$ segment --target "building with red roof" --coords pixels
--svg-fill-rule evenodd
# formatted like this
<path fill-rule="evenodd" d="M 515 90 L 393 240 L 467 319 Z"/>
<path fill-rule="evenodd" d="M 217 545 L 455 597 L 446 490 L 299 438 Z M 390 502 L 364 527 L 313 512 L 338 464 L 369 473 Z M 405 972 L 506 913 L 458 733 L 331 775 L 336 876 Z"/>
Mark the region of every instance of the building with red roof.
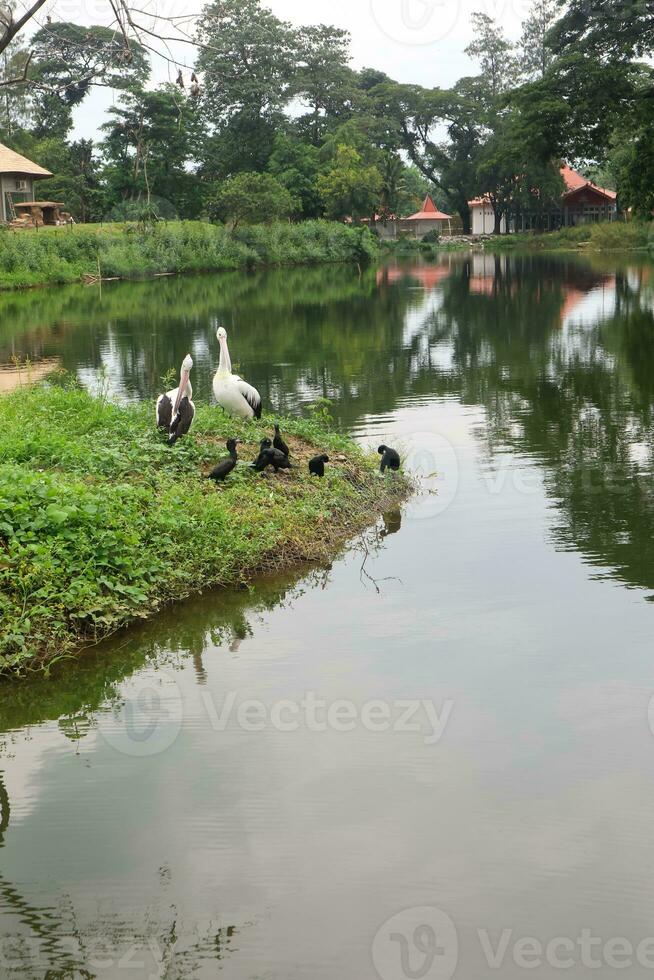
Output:
<path fill-rule="evenodd" d="M 447 228 L 447 232 L 451 232 L 452 216 L 440 211 L 428 193 L 422 203 L 421 209 L 410 216 L 402 218 L 395 215 L 390 215 L 384 218 L 376 214 L 372 222 L 378 234 L 384 238 L 395 238 L 399 234 L 410 235 L 417 238 L 421 238 L 430 231 L 435 231 L 441 234 Z"/>
<path fill-rule="evenodd" d="M 427 194 L 423 202 L 421 210 L 409 216 L 404 220 L 417 223 L 413 227 L 419 230 L 421 236 L 432 230 L 442 232 L 443 222 L 447 222 L 449 229 L 451 220 L 451 216 L 442 212 L 437 208 L 429 194 Z"/>
<path fill-rule="evenodd" d="M 559 207 L 545 214 L 533 215 L 521 213 L 508 216 L 508 231 L 518 231 L 529 230 L 537 225 L 545 230 L 553 230 L 560 227 L 615 219 L 617 215 L 617 196 L 615 192 L 598 186 L 585 178 L 566 164 L 562 164 L 560 170 L 565 187 Z M 468 201 L 471 214 L 471 228 L 473 234 L 492 234 L 495 226 L 495 216 L 489 197 L 479 197 Z M 505 233 L 507 229 L 507 217 L 502 215 L 500 232 Z"/>

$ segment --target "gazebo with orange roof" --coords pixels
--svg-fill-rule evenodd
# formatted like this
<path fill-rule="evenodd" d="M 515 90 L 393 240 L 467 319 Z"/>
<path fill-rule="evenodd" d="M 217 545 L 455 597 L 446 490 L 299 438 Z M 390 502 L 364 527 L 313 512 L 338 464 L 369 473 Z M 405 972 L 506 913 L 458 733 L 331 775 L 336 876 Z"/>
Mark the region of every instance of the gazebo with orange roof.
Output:
<path fill-rule="evenodd" d="M 449 229 L 451 229 L 451 216 L 441 211 L 437 208 L 430 195 L 427 194 L 423 202 L 421 210 L 409 216 L 403 220 L 415 222 L 416 234 L 422 236 L 431 230 L 442 231 L 442 222 L 447 220 Z"/>

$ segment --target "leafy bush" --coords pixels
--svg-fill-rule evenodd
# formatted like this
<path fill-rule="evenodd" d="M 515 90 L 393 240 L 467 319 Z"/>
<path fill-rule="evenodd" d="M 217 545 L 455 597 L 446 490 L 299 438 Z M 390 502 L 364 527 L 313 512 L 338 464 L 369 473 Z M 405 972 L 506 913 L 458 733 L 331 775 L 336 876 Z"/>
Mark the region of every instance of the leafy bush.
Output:
<path fill-rule="evenodd" d="M 37 231 L 10 232 L 0 237 L 0 289 L 42 284 L 73 282 L 88 274 L 96 275 L 99 267 L 104 276 L 137 278 L 165 272 L 215 271 L 259 265 L 272 266 L 330 262 L 367 262 L 377 254 L 378 248 L 374 237 L 366 228 L 350 227 L 337 223 L 317 220 L 299 224 L 279 223 L 243 226 L 232 232 L 223 226 L 199 222 L 160 222 L 150 227 L 139 225 L 115 225 L 104 228 L 44 229 Z"/>

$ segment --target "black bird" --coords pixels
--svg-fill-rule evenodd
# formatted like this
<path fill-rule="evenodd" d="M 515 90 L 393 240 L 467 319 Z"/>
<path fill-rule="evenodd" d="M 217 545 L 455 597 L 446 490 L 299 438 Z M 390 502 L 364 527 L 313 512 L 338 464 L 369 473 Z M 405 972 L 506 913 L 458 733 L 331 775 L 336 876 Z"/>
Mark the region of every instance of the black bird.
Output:
<path fill-rule="evenodd" d="M 325 471 L 324 463 L 329 462 L 329 456 L 326 454 L 322 454 L 313 457 L 308 464 L 310 474 L 323 478 Z"/>
<path fill-rule="evenodd" d="M 236 466 L 238 457 L 236 447 L 241 440 L 231 438 L 226 442 L 226 447 L 229 451 L 230 455 L 219 462 L 210 473 L 206 475 L 206 479 L 211 479 L 217 482 L 222 481 L 233 471 Z"/>
<path fill-rule="evenodd" d="M 274 447 L 280 451 L 284 456 L 289 457 L 290 455 L 289 448 L 281 436 L 280 432 L 280 428 L 278 424 L 275 424 L 274 428 L 275 430 L 275 435 L 272 443 Z"/>
<path fill-rule="evenodd" d="M 381 460 L 380 469 L 383 474 L 387 468 L 388 468 L 394 471 L 399 471 L 401 463 L 399 454 L 395 450 L 384 445 L 378 446 L 378 453 L 382 456 Z"/>
<path fill-rule="evenodd" d="M 266 450 L 272 447 L 272 443 L 270 439 L 266 437 L 260 441 L 260 450 L 258 455 L 251 465 L 256 470 L 260 471 L 265 468 L 264 459 L 264 454 Z"/>
<path fill-rule="evenodd" d="M 291 469 L 292 465 L 287 457 L 276 448 L 271 447 L 262 450 L 260 457 L 254 465 L 255 469 L 260 472 L 264 470 L 271 464 L 276 472 L 280 469 Z"/>

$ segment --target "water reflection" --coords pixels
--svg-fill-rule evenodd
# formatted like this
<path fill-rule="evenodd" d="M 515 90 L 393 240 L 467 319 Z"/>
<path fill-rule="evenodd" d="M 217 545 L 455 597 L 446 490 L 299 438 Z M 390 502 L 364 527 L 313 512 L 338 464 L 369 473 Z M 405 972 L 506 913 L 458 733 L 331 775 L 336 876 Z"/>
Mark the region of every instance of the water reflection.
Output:
<path fill-rule="evenodd" d="M 231 331 L 237 364 L 263 393 L 264 401 L 281 412 L 295 412 L 317 397 L 332 398 L 338 425 L 355 430 L 383 424 L 403 406 L 449 399 L 485 409 L 486 424 L 479 434 L 490 457 L 508 451 L 529 456 L 544 468 L 546 488 L 558 510 L 551 533 L 557 546 L 577 550 L 627 584 L 654 590 L 651 472 L 652 403 L 654 399 L 654 281 L 649 260 L 608 256 L 499 256 L 482 253 L 445 255 L 439 263 L 391 263 L 362 275 L 342 266 L 163 280 L 96 288 L 78 287 L 0 296 L 0 364 L 11 364 L 11 357 L 30 357 L 38 375 L 58 363 L 92 387 L 102 384 L 119 397 L 149 398 L 159 389 L 161 376 L 190 350 L 195 360 L 198 399 L 208 398 L 216 360 L 215 327 L 222 322 Z"/>
<path fill-rule="evenodd" d="M 296 411 L 317 394 L 332 395 L 338 423 L 366 436 L 430 435 L 425 472 L 436 471 L 438 493 L 386 514 L 377 529 L 384 547 L 363 569 L 359 555 L 301 579 L 272 579 L 250 590 L 199 596 L 39 679 L 0 691 L 6 774 L 0 782 L 0 936 L 20 937 L 18 976 L 123 976 L 116 962 L 95 971 L 91 954 L 135 952 L 148 965 L 135 975 L 215 977 L 224 957 L 226 975 L 360 979 L 370 972 L 370 942 L 380 924 L 400 908 L 433 903 L 450 911 L 460 927 L 463 975 L 482 976 L 486 968 L 473 960 L 477 926 L 497 937 L 508 922 L 519 935 L 556 936 L 582 921 L 609 935 L 646 935 L 651 841 L 646 820 L 651 743 L 646 728 L 650 610 L 618 584 L 654 591 L 652 509 L 653 296 L 650 264 L 607 257 L 449 256 L 439 265 L 393 264 L 361 276 L 340 268 L 123 285 L 102 291 L 65 290 L 0 298 L 2 356 L 55 357 L 91 384 L 103 363 L 122 397 L 149 397 L 164 370 L 190 349 L 204 365 L 197 373 L 207 398 L 218 321 L 235 332 L 239 363 L 275 405 Z M 438 747 L 396 732 L 246 732 L 236 722 L 223 731 L 212 726 L 230 691 L 272 706 L 316 692 L 331 702 L 424 697 L 455 703 L 451 724 Z M 155 756 L 117 751 L 111 725 L 142 683 L 165 676 L 180 695 L 185 717 L 175 740 Z M 534 484 L 527 500 L 518 479 L 492 497 L 486 486 L 505 467 Z M 447 435 L 458 455 L 448 471 L 443 446 Z M 439 508 L 457 479 L 459 488 L 447 509 Z M 589 575 L 610 575 L 615 584 L 588 582 Z"/>
<path fill-rule="evenodd" d="M 183 613 L 171 608 L 156 619 L 100 647 L 78 661 L 58 665 L 50 678 L 35 678 L 33 683 L 6 687 L 2 691 L 2 723 L 9 757 L 19 750 L 22 760 L 20 786 L 22 793 L 15 820 L 16 848 L 31 847 L 20 834 L 23 821 L 34 848 L 68 836 L 68 817 L 62 818 L 53 799 L 48 809 L 42 799 L 54 790 L 42 770 L 59 765 L 56 792 L 71 800 L 79 789 L 79 766 L 90 766 L 89 778 L 98 795 L 118 765 L 98 738 L 98 722 L 127 696 L 126 681 L 149 664 L 156 670 L 192 663 L 198 685 L 207 682 L 203 659 L 224 651 L 228 656 L 236 653 L 239 644 L 253 634 L 264 611 L 291 603 L 313 584 L 314 572 L 303 579 L 274 576 L 260 582 L 256 589 L 215 593 L 186 603 Z M 208 906 L 193 906 L 190 922 L 179 907 L 179 882 L 168 865 L 160 866 L 157 881 L 145 884 L 139 877 L 143 870 L 137 862 L 129 897 L 140 896 L 136 902 L 97 901 L 96 890 L 102 891 L 102 870 L 97 882 L 77 878 L 74 866 L 66 870 L 65 881 L 48 882 L 48 877 L 12 881 L 0 873 L 0 974 L 34 980 L 46 977 L 119 977 L 129 962 L 139 976 L 182 978 L 198 975 L 213 976 L 218 963 L 228 957 L 242 925 L 221 921 Z M 97 824 L 89 840 L 79 839 L 75 859 L 88 869 L 94 859 L 93 852 L 102 847 Z M 10 826 L 10 797 L 0 770 L 0 850 L 5 845 Z M 57 750 L 57 732 L 75 745 L 78 767 L 66 766 L 67 754 Z M 82 790 L 84 805 L 89 806 L 89 796 Z"/>

